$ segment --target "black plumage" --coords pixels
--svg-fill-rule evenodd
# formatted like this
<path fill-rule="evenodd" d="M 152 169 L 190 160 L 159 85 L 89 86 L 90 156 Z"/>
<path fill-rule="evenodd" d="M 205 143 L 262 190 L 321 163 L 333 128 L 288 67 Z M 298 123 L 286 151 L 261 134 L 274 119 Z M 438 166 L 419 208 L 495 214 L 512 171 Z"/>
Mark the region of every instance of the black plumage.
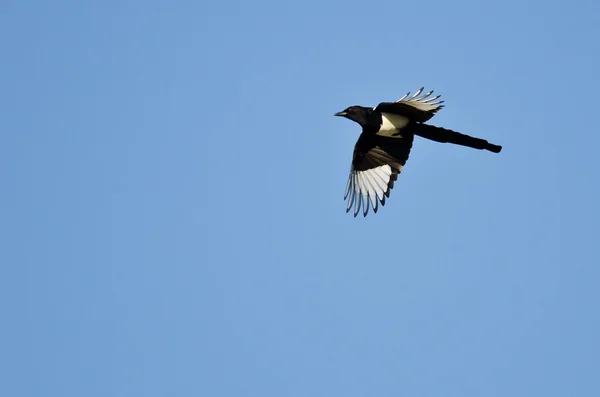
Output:
<path fill-rule="evenodd" d="M 449 143 L 499 153 L 503 147 L 490 143 L 486 140 L 469 136 L 447 129 L 426 124 L 443 106 L 443 101 L 439 101 L 439 96 L 431 97 L 432 91 L 422 95 L 423 87 L 410 97 L 410 92 L 395 102 L 384 102 L 373 108 L 358 106 L 352 106 L 334 115 L 345 117 L 361 125 L 362 132 L 354 148 L 352 164 L 344 198 L 348 200 L 346 212 L 349 212 L 353 205 L 355 218 L 362 207 L 364 217 L 371 206 L 376 213 L 379 204 L 383 205 L 409 156 L 415 135 L 438 142 Z"/>

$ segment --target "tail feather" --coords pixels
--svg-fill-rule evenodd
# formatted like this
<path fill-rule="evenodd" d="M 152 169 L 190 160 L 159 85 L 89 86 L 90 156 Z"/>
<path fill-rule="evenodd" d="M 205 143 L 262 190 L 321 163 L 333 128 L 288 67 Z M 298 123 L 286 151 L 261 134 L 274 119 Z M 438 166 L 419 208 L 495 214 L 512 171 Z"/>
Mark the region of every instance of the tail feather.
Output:
<path fill-rule="evenodd" d="M 414 134 L 437 142 L 446 143 L 450 143 L 468 147 L 481 150 L 487 150 L 496 153 L 500 153 L 502 146 L 492 144 L 483 139 L 473 137 L 466 135 L 447 129 L 426 124 L 416 124 L 415 127 Z"/>

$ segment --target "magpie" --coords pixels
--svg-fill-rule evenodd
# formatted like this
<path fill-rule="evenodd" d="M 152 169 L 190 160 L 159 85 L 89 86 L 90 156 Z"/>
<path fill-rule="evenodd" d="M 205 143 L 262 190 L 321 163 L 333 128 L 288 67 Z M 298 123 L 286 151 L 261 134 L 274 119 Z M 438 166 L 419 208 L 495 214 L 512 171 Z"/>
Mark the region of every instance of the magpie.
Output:
<path fill-rule="evenodd" d="M 362 132 L 355 144 L 349 177 L 346 187 L 344 198 L 347 202 L 346 213 L 354 206 L 354 218 L 363 207 L 363 217 L 367 215 L 370 205 L 377 212 L 379 202 L 383 207 L 398 176 L 409 157 L 415 135 L 438 142 L 455 144 L 481 150 L 487 150 L 498 154 L 503 147 L 491 144 L 486 140 L 469 136 L 447 129 L 426 124 L 444 105 L 439 95 L 432 97 L 433 90 L 422 95 L 423 87 L 413 95 L 409 92 L 395 102 L 382 102 L 374 108 L 359 106 L 352 106 L 333 115 L 344 117 L 357 123 L 362 127 Z"/>

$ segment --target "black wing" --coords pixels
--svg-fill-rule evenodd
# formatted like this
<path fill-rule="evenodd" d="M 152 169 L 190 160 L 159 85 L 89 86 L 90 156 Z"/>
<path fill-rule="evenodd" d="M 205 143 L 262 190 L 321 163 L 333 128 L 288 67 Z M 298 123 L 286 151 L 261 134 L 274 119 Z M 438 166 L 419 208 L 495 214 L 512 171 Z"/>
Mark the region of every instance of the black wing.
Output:
<path fill-rule="evenodd" d="M 376 213 L 378 209 L 378 202 L 385 206 L 385 197 L 389 197 L 390 191 L 394 187 L 394 182 L 408 159 L 413 141 L 413 134 L 407 134 L 401 138 L 389 138 L 363 133 L 359 138 L 354 149 L 353 159 L 344 198 L 348 200 L 346 212 L 349 212 L 354 203 L 354 216 L 356 217 L 362 205 L 364 217 L 368 212 L 370 205 Z"/>
<path fill-rule="evenodd" d="M 430 97 L 433 92 L 433 90 L 423 95 L 419 96 L 422 92 L 424 88 L 421 88 L 413 95 L 409 97 L 410 92 L 403 96 L 402 98 L 395 102 L 384 102 L 379 104 L 375 109 L 377 111 L 401 115 L 406 117 L 413 121 L 420 122 L 425 122 L 432 118 L 438 110 L 440 110 L 443 106 L 443 101 L 435 101 L 441 96 Z"/>

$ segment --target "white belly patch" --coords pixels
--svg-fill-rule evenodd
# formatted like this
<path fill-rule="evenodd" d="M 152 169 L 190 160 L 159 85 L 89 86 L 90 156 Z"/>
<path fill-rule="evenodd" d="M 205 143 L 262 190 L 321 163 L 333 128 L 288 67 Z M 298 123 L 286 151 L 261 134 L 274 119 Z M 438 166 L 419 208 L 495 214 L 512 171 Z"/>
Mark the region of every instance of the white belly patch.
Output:
<path fill-rule="evenodd" d="M 400 129 L 404 127 L 409 124 L 409 119 L 403 116 L 387 113 L 382 113 L 382 123 L 379 131 L 377 135 L 385 136 L 389 137 L 402 138 L 399 132 Z"/>

